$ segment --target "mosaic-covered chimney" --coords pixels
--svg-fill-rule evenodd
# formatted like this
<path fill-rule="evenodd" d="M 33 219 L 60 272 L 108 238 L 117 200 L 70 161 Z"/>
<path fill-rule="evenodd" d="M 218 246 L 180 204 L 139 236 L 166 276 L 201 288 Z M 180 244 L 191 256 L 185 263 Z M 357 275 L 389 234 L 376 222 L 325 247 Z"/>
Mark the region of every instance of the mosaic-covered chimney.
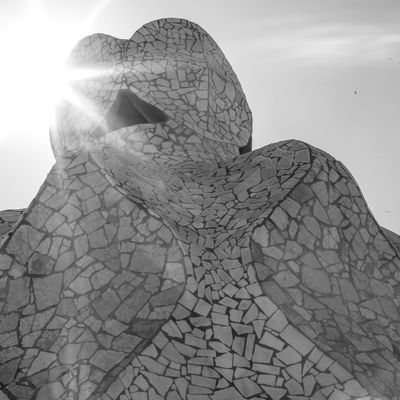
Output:
<path fill-rule="evenodd" d="M 82 78 L 71 83 L 71 94 L 59 104 L 50 135 L 56 162 L 27 210 L 0 213 L 0 400 L 272 400 L 396 400 L 400 392 L 400 332 L 399 297 L 400 237 L 381 228 L 372 216 L 356 182 L 344 166 L 328 154 L 298 140 L 288 140 L 251 151 L 251 113 L 237 77 L 219 47 L 201 27 L 187 20 L 168 18 L 146 23 L 128 41 L 97 33 L 80 41 L 70 55 L 69 66 Z"/>

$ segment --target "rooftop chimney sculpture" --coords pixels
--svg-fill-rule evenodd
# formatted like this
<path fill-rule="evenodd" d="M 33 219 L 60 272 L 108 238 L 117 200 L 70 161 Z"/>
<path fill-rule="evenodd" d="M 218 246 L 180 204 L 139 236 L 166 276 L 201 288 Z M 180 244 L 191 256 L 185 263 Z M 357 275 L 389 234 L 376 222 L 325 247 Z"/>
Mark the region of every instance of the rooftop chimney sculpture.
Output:
<path fill-rule="evenodd" d="M 0 400 L 26 400 L 241 400 L 245 399 L 310 400 L 398 399 L 400 392 L 400 252 L 374 220 L 355 181 L 343 165 L 324 152 L 297 140 L 288 140 L 251 151 L 251 113 L 237 77 L 219 47 L 203 29 L 190 21 L 168 18 L 146 24 L 127 41 L 98 33 L 82 40 L 72 52 L 68 66 L 93 72 L 87 79 L 73 83 L 77 101 L 63 101 L 57 111 L 57 124 L 51 128 L 51 139 L 56 162 L 34 200 L 5 237 L 0 248 Z"/>

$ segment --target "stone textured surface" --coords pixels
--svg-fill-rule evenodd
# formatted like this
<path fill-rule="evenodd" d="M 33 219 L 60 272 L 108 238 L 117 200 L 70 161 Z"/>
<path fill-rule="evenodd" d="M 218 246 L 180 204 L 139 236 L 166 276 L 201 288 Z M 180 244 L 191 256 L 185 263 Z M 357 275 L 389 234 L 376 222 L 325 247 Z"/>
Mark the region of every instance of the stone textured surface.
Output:
<path fill-rule="evenodd" d="M 4 211 L 0 211 L 0 243 L 2 242 L 15 224 L 21 216 L 24 210 L 6 210 Z"/>
<path fill-rule="evenodd" d="M 399 237 L 379 227 L 371 215 L 356 183 L 344 166 L 324 152 L 293 139 L 241 154 L 251 135 L 251 115 L 238 80 L 216 43 L 198 26 L 185 20 L 165 19 L 146 24 L 128 41 L 96 34 L 81 41 L 71 55 L 71 66 L 103 68 L 103 74 L 76 84 L 75 89 L 94 103 L 89 112 L 67 102 L 58 109 L 58 125 L 52 129 L 52 142 L 57 161 L 30 207 L 24 212 L 0 214 L 3 240 L 0 250 L 0 399 L 73 400 L 226 400 L 259 399 L 288 400 L 394 400 L 400 397 Z M 98 129 L 99 120 L 105 124 L 120 90 L 128 90 L 168 116 L 163 122 L 146 121 L 114 130 Z"/>

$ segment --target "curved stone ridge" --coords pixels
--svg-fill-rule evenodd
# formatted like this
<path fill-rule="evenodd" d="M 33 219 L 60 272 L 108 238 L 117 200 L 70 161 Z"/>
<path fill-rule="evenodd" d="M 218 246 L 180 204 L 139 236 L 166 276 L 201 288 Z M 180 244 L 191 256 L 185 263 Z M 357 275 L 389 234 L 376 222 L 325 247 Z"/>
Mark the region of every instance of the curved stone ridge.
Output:
<path fill-rule="evenodd" d="M 250 139 L 251 115 L 236 76 L 215 42 L 195 23 L 171 18 L 150 22 L 126 41 L 96 34 L 80 42 L 69 60 L 74 68 L 89 67 L 96 72 L 96 77 L 79 82 L 74 87 L 92 107 L 79 109 L 76 104 L 62 103 L 58 112 L 58 125 L 52 131 L 52 142 L 57 160 L 36 197 L 17 222 L 15 214 L 0 214 L 0 229 L 6 223 L 0 250 L 0 400 L 397 400 L 400 392 L 399 237 L 377 226 L 354 180 L 344 166 L 327 154 L 295 139 L 278 143 L 242 155 L 240 150 Z M 117 109 L 129 110 L 130 105 L 136 109 L 123 121 L 116 121 Z M 127 99 L 132 103 L 125 109 L 121 102 Z"/>
<path fill-rule="evenodd" d="M 383 230 L 383 232 L 388 240 L 395 246 L 398 252 L 400 252 L 400 236 L 393 232 L 388 230 L 389 229 L 382 228 Z"/>

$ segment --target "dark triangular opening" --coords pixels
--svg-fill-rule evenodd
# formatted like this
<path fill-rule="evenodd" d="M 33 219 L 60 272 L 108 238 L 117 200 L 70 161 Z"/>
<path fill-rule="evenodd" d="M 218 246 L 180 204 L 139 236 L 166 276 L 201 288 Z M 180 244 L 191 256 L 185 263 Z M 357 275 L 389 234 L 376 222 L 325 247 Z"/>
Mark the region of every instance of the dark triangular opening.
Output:
<path fill-rule="evenodd" d="M 239 152 L 240 154 L 244 154 L 251 151 L 252 149 L 252 138 L 251 135 L 246 145 L 240 148 L 239 147 Z"/>
<path fill-rule="evenodd" d="M 119 90 L 119 92 L 109 112 L 104 118 L 102 125 L 104 127 L 98 127 L 95 132 L 95 135 L 99 135 L 126 127 L 139 124 L 150 123 L 157 123 L 166 121 L 168 117 L 165 113 L 154 106 L 142 100 L 136 95 L 129 90 L 125 89 Z"/>

